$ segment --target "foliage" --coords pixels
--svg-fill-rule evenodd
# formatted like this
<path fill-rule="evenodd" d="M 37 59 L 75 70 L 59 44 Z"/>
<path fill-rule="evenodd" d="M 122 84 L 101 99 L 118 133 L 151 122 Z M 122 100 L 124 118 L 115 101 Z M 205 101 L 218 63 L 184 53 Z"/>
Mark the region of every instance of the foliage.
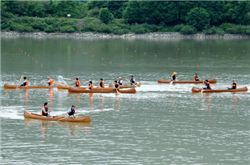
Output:
<path fill-rule="evenodd" d="M 180 30 L 181 33 L 184 34 L 193 34 L 197 31 L 196 30 L 193 26 L 188 25 L 184 25 Z"/>
<path fill-rule="evenodd" d="M 198 30 L 200 31 L 207 28 L 210 24 L 210 16 L 206 9 L 197 7 L 196 7 L 192 9 L 187 13 L 187 15 L 186 19 L 187 23 L 188 24 L 194 27 Z"/>
<path fill-rule="evenodd" d="M 113 19 L 113 15 L 107 8 L 103 8 L 100 10 L 100 14 L 99 17 L 102 22 L 106 24 L 112 21 Z"/>
<path fill-rule="evenodd" d="M 159 32 L 171 32 L 173 31 L 185 34 L 190 34 L 198 32 L 203 32 L 207 34 L 222 34 L 226 33 L 239 34 L 249 34 L 250 16 L 250 1 L 163 1 L 115 1 L 55 1 L 51 0 L 49 1 L 1 1 L 1 29 L 7 31 L 32 32 L 36 31 L 55 32 L 103 32 L 108 33 L 123 34 L 131 32 L 136 33 Z"/>

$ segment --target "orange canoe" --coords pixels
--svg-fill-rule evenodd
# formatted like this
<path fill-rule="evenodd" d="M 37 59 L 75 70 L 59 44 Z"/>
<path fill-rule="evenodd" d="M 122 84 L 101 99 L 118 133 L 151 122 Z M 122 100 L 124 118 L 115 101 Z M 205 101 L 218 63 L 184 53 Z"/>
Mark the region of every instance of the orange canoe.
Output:
<path fill-rule="evenodd" d="M 90 89 L 82 87 L 70 87 L 68 90 L 68 92 L 73 93 L 117 93 L 130 94 L 134 94 L 136 93 L 136 89 L 134 88 L 125 88 L 116 90 L 116 89 L 111 87 L 101 88 L 94 88 L 90 90 Z"/>
<path fill-rule="evenodd" d="M 41 114 L 35 114 L 30 112 L 24 111 L 24 118 L 33 119 L 42 120 L 49 121 L 53 121 L 68 122 L 78 122 L 87 123 L 91 122 L 91 118 L 89 116 L 79 117 L 74 117 L 76 118 L 71 117 L 57 116 L 48 116 L 48 117 L 40 115 Z"/>
<path fill-rule="evenodd" d="M 234 89 L 212 89 L 208 90 L 210 89 L 205 89 L 193 87 L 192 89 L 192 93 L 215 93 L 230 92 L 234 93 L 237 92 L 245 92 L 249 90 L 247 89 L 249 88 L 245 87 Z"/>
<path fill-rule="evenodd" d="M 168 80 L 161 79 L 157 81 L 159 82 L 157 83 L 166 83 L 181 84 L 202 84 L 203 82 L 203 80 L 198 81 L 190 80 L 174 80 L 176 81 Z M 217 82 L 216 79 L 209 79 L 208 81 L 212 84 L 216 83 Z"/>
<path fill-rule="evenodd" d="M 48 89 L 56 87 L 54 86 L 37 86 L 39 85 L 33 86 L 24 86 L 14 85 L 8 84 L 4 84 L 3 88 L 6 89 Z"/>

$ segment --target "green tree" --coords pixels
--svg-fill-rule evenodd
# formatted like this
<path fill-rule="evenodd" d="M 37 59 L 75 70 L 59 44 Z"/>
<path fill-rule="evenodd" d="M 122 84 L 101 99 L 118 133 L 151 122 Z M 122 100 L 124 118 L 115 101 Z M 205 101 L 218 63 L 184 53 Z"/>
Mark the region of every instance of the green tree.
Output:
<path fill-rule="evenodd" d="M 186 20 L 188 24 L 196 28 L 196 29 L 200 31 L 207 28 L 208 26 L 209 28 L 210 22 L 210 16 L 206 9 L 200 7 L 196 7 L 192 9 L 187 13 L 187 15 Z"/>
<path fill-rule="evenodd" d="M 106 24 L 112 21 L 113 19 L 113 14 L 106 8 L 102 8 L 100 11 L 99 17 L 102 22 Z"/>

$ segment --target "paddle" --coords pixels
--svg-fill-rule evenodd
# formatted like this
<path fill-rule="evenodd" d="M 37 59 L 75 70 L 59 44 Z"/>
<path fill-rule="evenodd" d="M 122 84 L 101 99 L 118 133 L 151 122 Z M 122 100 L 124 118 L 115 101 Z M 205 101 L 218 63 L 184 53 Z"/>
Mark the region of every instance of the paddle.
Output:
<path fill-rule="evenodd" d="M 19 82 L 20 85 L 23 78 L 23 75 L 21 75 Z M 17 86 L 19 86 L 18 84 Z"/>

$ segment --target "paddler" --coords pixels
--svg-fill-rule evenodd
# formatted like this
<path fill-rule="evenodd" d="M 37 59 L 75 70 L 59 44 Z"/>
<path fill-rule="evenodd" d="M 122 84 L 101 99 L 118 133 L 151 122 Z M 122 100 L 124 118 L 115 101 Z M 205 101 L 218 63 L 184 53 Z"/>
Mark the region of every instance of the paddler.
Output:
<path fill-rule="evenodd" d="M 115 82 L 114 80 L 114 85 L 116 89 L 119 89 L 119 85 L 120 86 L 117 80 Z"/>
<path fill-rule="evenodd" d="M 48 104 L 49 103 L 45 102 L 42 108 L 42 116 L 49 116 L 48 105 Z"/>
<path fill-rule="evenodd" d="M 122 85 L 123 82 L 121 81 L 123 81 L 121 77 L 119 77 L 117 81 L 119 85 Z"/>
<path fill-rule="evenodd" d="M 70 118 L 71 116 L 74 117 L 75 111 L 76 113 L 75 106 L 73 104 L 69 112 L 67 113 Z"/>
<path fill-rule="evenodd" d="M 199 78 L 197 73 L 195 73 L 193 79 L 195 81 L 199 81 Z"/>
<path fill-rule="evenodd" d="M 52 78 L 48 77 L 48 83 L 47 81 L 48 85 L 48 86 L 52 86 L 54 84 L 54 80 Z"/>
<path fill-rule="evenodd" d="M 202 89 L 211 89 L 211 88 L 210 84 L 208 80 L 205 80 L 204 83 L 204 84 L 206 87 Z"/>
<path fill-rule="evenodd" d="M 94 86 L 93 87 L 93 82 L 91 81 L 89 81 L 88 87 L 91 91 L 92 90 Z"/>
<path fill-rule="evenodd" d="M 23 77 L 23 81 L 24 80 L 22 84 L 19 86 L 24 86 L 24 87 L 28 86 L 28 82 L 27 77 Z"/>
<path fill-rule="evenodd" d="M 173 81 L 175 81 L 177 77 L 177 73 L 175 72 L 174 71 L 171 75 L 172 82 Z"/>
<path fill-rule="evenodd" d="M 130 84 L 132 85 L 136 85 L 136 83 L 135 79 L 133 75 L 131 75 Z"/>
<path fill-rule="evenodd" d="M 237 84 L 233 79 L 232 83 L 232 87 L 227 89 L 229 89 L 229 90 L 233 89 L 237 89 Z"/>
<path fill-rule="evenodd" d="M 99 81 L 99 86 L 100 88 L 104 88 L 104 81 L 102 77 Z"/>
<path fill-rule="evenodd" d="M 80 87 L 81 85 L 79 78 L 77 77 L 75 81 L 75 87 Z"/>

